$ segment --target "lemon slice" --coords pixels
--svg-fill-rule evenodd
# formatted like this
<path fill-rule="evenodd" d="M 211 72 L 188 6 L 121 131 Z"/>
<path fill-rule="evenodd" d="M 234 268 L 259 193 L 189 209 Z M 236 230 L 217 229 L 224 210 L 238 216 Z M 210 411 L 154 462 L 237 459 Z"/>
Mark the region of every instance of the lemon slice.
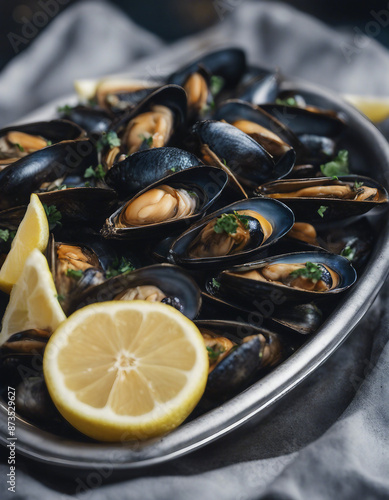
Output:
<path fill-rule="evenodd" d="M 49 235 L 49 227 L 46 214 L 43 206 L 36 194 L 32 194 L 30 200 L 26 213 L 19 226 L 9 252 L 0 271 L 0 289 L 10 294 L 12 287 L 20 277 L 25 261 L 31 252 L 35 248 L 43 252 L 47 246 Z"/>
<path fill-rule="evenodd" d="M 10 299 L 3 318 L 2 329 L 0 335 L 0 344 L 6 341 L 11 334 L 30 329 L 36 328 L 50 331 L 54 331 L 60 323 L 66 319 L 65 315 L 57 299 L 57 294 L 53 279 L 45 257 L 39 250 L 36 249 L 31 252 L 26 261 L 23 270 L 19 279 L 11 291 Z"/>
<path fill-rule="evenodd" d="M 45 378 L 50 395 L 61 414 L 78 430 L 95 439 L 105 441 L 121 441 L 135 439 L 144 439 L 164 434 L 178 426 L 191 412 L 204 392 L 208 371 L 208 357 L 202 337 L 196 326 L 177 310 L 165 304 L 134 300 L 136 301 L 115 301 L 89 305 L 76 312 L 60 325 L 49 341 L 45 351 L 43 365 Z"/>
<path fill-rule="evenodd" d="M 362 96 L 346 94 L 344 97 L 347 101 L 354 105 L 357 109 L 367 116 L 372 122 L 377 123 L 381 122 L 389 117 L 389 98 L 368 96 Z"/>

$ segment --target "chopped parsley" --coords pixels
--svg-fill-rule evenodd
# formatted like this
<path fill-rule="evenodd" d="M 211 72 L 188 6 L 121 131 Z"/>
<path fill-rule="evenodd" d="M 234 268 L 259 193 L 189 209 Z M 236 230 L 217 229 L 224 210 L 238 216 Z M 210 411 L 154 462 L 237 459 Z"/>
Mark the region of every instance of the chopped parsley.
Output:
<path fill-rule="evenodd" d="M 236 216 L 232 214 L 222 214 L 216 221 L 214 225 L 213 230 L 218 234 L 220 234 L 224 232 L 228 234 L 235 234 L 238 226 L 238 222 Z"/>
<path fill-rule="evenodd" d="M 18 151 L 24 152 L 25 150 L 23 146 L 18 143 L 13 144 L 20 150 Z"/>
<path fill-rule="evenodd" d="M 322 268 L 318 265 L 311 262 L 306 262 L 305 267 L 295 270 L 290 273 L 290 276 L 294 278 L 302 277 L 310 280 L 315 283 L 319 281 L 322 277 L 323 272 Z"/>
<path fill-rule="evenodd" d="M 188 195 L 192 197 L 193 198 L 197 198 L 197 194 L 196 192 L 191 190 L 187 190 Z"/>
<path fill-rule="evenodd" d="M 66 276 L 73 278 L 77 280 L 81 279 L 82 275 L 83 277 L 83 272 L 84 271 L 80 270 L 67 269 L 66 274 Z"/>
<path fill-rule="evenodd" d="M 169 170 L 174 173 L 180 170 L 180 167 L 174 166 L 169 169 Z"/>
<path fill-rule="evenodd" d="M 213 360 L 217 360 L 221 354 L 225 352 L 225 349 L 221 347 L 217 346 L 212 347 L 208 346 L 206 348 L 208 353 L 209 359 L 215 361 Z"/>
<path fill-rule="evenodd" d="M 8 229 L 2 230 L 0 228 L 0 240 L 4 241 L 4 242 L 8 241 L 10 234 L 10 233 Z"/>
<path fill-rule="evenodd" d="M 52 141 L 51 140 L 47 140 L 47 146 L 51 146 L 52 145 Z"/>
<path fill-rule="evenodd" d="M 349 160 L 348 158 L 349 154 L 347 150 L 340 150 L 335 158 L 331 161 L 324 164 L 320 166 L 321 171 L 325 176 L 329 177 L 345 175 L 349 174 Z"/>
<path fill-rule="evenodd" d="M 220 76 L 216 75 L 212 75 L 210 79 L 210 91 L 212 95 L 213 96 L 214 96 L 218 95 L 224 86 L 225 82 L 224 78 Z"/>
<path fill-rule="evenodd" d="M 62 217 L 61 211 L 57 210 L 57 209 L 55 205 L 51 205 L 49 206 L 45 204 L 43 204 L 46 214 L 48 220 L 49 226 L 50 231 L 54 229 L 56 226 L 61 227 L 62 225 L 61 221 Z"/>
<path fill-rule="evenodd" d="M 64 105 L 57 108 L 58 113 L 63 113 L 61 114 L 69 115 L 72 111 L 72 107 L 68 105 Z"/>
<path fill-rule="evenodd" d="M 98 164 L 96 168 L 95 169 L 91 166 L 86 169 L 84 174 L 84 178 L 86 179 L 91 178 L 95 178 L 96 180 L 100 180 L 104 178 L 106 174 L 102 165 L 103 164 Z"/>
<path fill-rule="evenodd" d="M 337 176 L 334 176 L 330 179 L 333 180 L 339 180 Z"/>
<path fill-rule="evenodd" d="M 101 152 L 107 145 L 111 149 L 115 147 L 119 147 L 121 146 L 121 142 L 117 135 L 115 131 L 110 131 L 106 133 L 104 131 L 103 133 L 98 141 L 97 140 L 96 147 L 98 152 Z"/>
<path fill-rule="evenodd" d="M 240 221 L 245 229 L 247 229 L 249 225 L 249 221 L 248 217 L 244 215 L 240 215 L 237 211 L 234 211 L 234 214 L 236 218 Z"/>
<path fill-rule="evenodd" d="M 91 183 L 88 181 L 87 181 L 84 183 L 84 187 L 91 187 Z"/>
<path fill-rule="evenodd" d="M 353 191 L 357 191 L 363 186 L 363 182 L 359 182 L 355 181 L 352 189 Z"/>
<path fill-rule="evenodd" d="M 292 106 L 296 107 L 299 105 L 294 97 L 289 97 L 285 99 L 277 98 L 276 100 L 276 104 L 286 106 Z"/>
<path fill-rule="evenodd" d="M 135 268 L 131 261 L 125 258 L 126 257 L 121 257 L 121 259 L 115 258 L 111 266 L 109 266 L 106 272 L 106 277 L 109 278 L 120 275 L 121 274 L 127 274 L 135 270 Z"/>
<path fill-rule="evenodd" d="M 145 141 L 148 147 L 151 147 L 153 144 L 153 138 L 152 136 L 148 137 L 147 137 L 143 135 L 140 136 L 140 137 L 144 143 Z"/>
<path fill-rule="evenodd" d="M 65 296 L 61 294 L 57 294 L 56 297 L 58 301 L 63 301 L 65 300 Z"/>
<path fill-rule="evenodd" d="M 328 208 L 328 206 L 320 206 L 318 210 L 317 211 L 318 215 L 323 218 L 324 216 L 324 214 Z"/>
<path fill-rule="evenodd" d="M 342 251 L 340 255 L 346 258 L 351 261 L 354 259 L 356 251 L 356 249 L 349 246 L 346 246 Z"/>
<path fill-rule="evenodd" d="M 212 286 L 215 290 L 219 290 L 219 289 L 221 285 L 219 281 L 218 281 L 214 278 L 212 278 Z"/>

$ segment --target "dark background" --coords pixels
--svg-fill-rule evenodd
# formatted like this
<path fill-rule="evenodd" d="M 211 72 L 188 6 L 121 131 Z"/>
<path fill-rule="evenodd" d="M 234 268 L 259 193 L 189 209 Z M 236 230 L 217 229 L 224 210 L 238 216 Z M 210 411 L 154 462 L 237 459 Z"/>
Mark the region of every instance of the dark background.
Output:
<path fill-rule="evenodd" d="M 186 35 L 192 34 L 220 21 L 215 5 L 226 5 L 239 6 L 240 0 L 146 0 L 140 1 L 110 0 L 116 5 L 123 10 L 123 14 L 131 17 L 134 21 L 167 41 L 174 41 Z M 360 28 L 363 32 L 368 22 L 373 20 L 370 13 L 373 10 L 388 9 L 389 5 L 388 0 L 367 0 L 363 1 L 343 0 L 290 0 L 286 2 L 321 19 L 330 25 L 342 27 L 346 26 Z M 21 26 L 25 18 L 29 19 L 37 12 L 41 10 L 37 0 L 0 0 L 0 70 L 16 55 L 8 37 L 10 33 L 20 33 Z M 376 39 L 380 42 L 389 47 L 389 27 L 381 30 Z M 63 10 L 79 0 L 61 0 L 64 5 L 59 8 Z M 20 51 L 29 44 L 20 44 Z M 226 15 L 233 15 L 234 8 L 226 9 L 232 12 Z"/>

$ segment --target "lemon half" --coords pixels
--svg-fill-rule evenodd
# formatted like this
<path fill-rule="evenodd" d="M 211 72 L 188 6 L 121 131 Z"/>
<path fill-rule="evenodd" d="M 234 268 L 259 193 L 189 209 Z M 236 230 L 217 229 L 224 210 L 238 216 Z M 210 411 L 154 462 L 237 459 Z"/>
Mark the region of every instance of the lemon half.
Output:
<path fill-rule="evenodd" d="M 172 307 L 164 304 L 137 300 L 133 301 L 115 301 L 89 305 L 77 311 L 61 324 L 50 339 L 45 351 L 43 365 L 45 378 L 50 395 L 59 411 L 70 424 L 89 437 L 104 441 L 122 441 L 136 439 L 144 439 L 164 434 L 178 426 L 191 412 L 204 392 L 208 373 L 208 357 L 202 337 L 196 326 L 182 314 Z"/>

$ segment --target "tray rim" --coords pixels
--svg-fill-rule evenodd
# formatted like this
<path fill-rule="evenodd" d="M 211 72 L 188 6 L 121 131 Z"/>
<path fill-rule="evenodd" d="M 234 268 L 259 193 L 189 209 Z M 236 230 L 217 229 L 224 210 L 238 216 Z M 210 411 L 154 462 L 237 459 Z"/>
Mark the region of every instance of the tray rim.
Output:
<path fill-rule="evenodd" d="M 132 443 L 89 443 L 69 441 L 42 430 L 17 417 L 17 453 L 38 462 L 53 466 L 63 467 L 71 471 L 77 469 L 85 471 L 108 466 L 115 470 L 122 471 L 139 470 L 168 462 L 200 448 L 237 429 L 255 417 L 265 416 L 272 407 L 295 388 L 332 355 L 351 333 L 368 310 L 384 283 L 389 273 L 389 262 L 385 254 L 389 246 L 389 220 L 387 220 L 370 258 L 364 274 L 347 294 L 347 299 L 337 307 L 315 335 L 311 338 L 293 355 L 263 378 L 241 393 L 217 408 L 181 426 L 171 433 L 161 438 L 137 445 Z M 382 172 L 389 176 L 389 144 L 376 127 L 363 115 L 351 105 L 332 92 L 317 85 L 296 80 L 286 82 L 301 90 L 320 95 L 341 107 L 352 122 L 364 128 L 382 158 Z M 71 95 L 54 101 L 25 116 L 22 121 L 40 119 L 44 116 L 48 119 L 57 105 L 64 102 L 75 102 L 75 96 Z M 2 399 L 0 405 L 0 444 L 7 446 L 7 411 L 5 403 Z"/>

